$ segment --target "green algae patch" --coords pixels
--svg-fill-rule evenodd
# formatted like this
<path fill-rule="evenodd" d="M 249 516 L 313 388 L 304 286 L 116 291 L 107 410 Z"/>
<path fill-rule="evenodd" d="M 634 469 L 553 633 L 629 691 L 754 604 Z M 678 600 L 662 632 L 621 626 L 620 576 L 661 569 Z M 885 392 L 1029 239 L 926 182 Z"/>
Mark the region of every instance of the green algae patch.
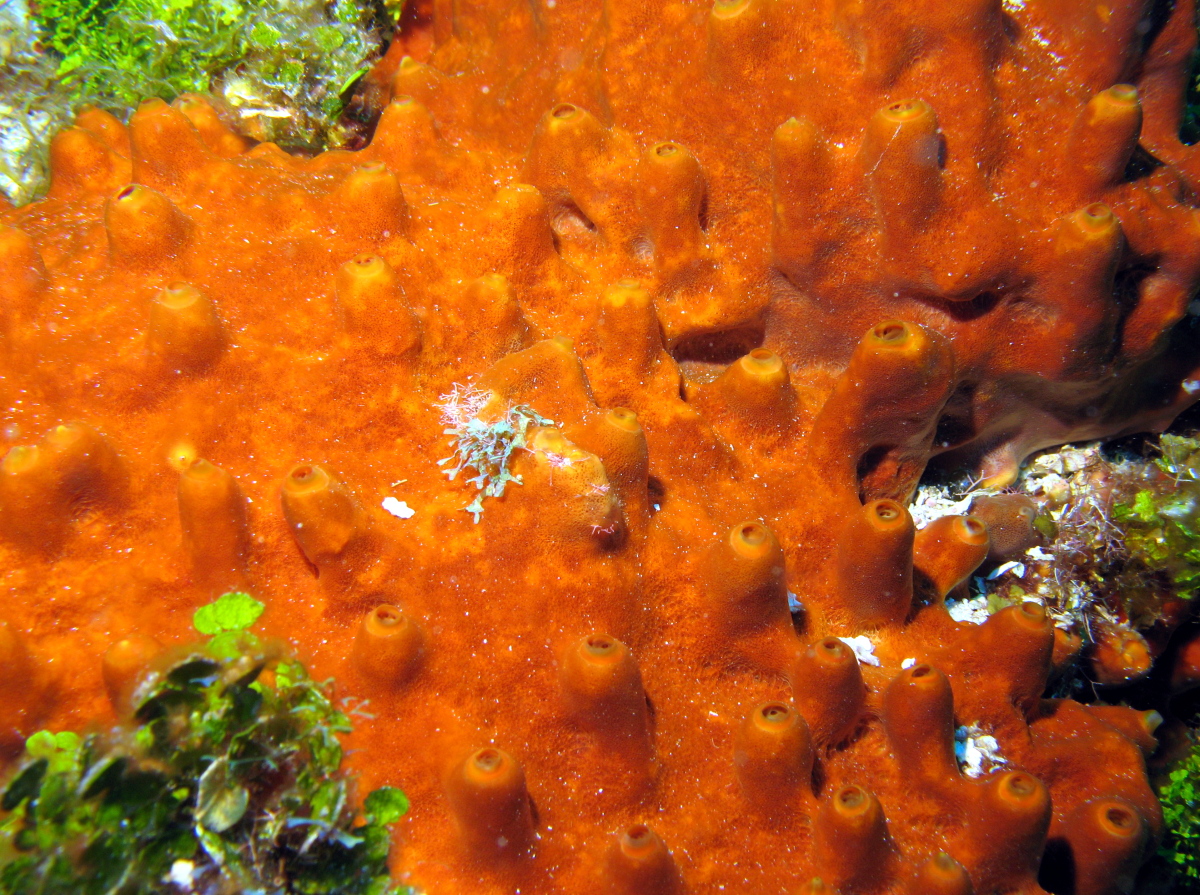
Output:
<path fill-rule="evenodd" d="M 1174 891 L 1179 893 L 1200 892 L 1200 738 L 1194 738 L 1190 754 L 1170 773 L 1159 794 L 1162 803 L 1164 819 L 1164 834 L 1158 855 L 1166 861 L 1174 876 Z"/>
<path fill-rule="evenodd" d="M 275 141 L 288 148 L 319 147 L 336 141 L 338 116 L 344 108 L 349 88 L 379 54 L 389 14 L 378 7 L 345 0 L 104 0 L 42 0 L 37 13 L 45 44 L 59 56 L 57 75 L 75 102 L 100 106 L 120 115 L 150 96 L 170 100 L 184 93 L 213 94 L 223 100 L 241 130 L 256 139 Z"/>
<path fill-rule="evenodd" d="M 1130 618 L 1153 618 L 1160 612 L 1161 592 L 1171 593 L 1175 598 L 1191 601 L 1200 595 L 1200 440 L 1164 434 L 1160 441 L 1161 455 L 1153 463 L 1161 475 L 1155 483 L 1138 490 L 1129 498 L 1113 505 L 1113 520 L 1122 529 L 1127 571 L 1140 574 L 1140 582 L 1130 574 L 1122 592 Z"/>
<path fill-rule="evenodd" d="M 303 666 L 249 631 L 264 607 L 247 594 L 233 593 L 196 612 L 196 628 L 213 636 L 149 673 L 136 693 L 134 719 L 109 734 L 40 731 L 27 739 L 25 759 L 0 794 L 0 894 L 91 895 L 124 892 L 231 891 L 355 895 L 398 895 L 409 890 L 392 886 L 388 872 L 389 828 L 409 810 L 405 795 L 387 786 L 367 795 L 361 816 L 354 808 L 353 781 L 341 770 L 342 752 L 339 736 L 351 731 L 350 717 L 330 700 L 326 686 L 311 679 Z"/>

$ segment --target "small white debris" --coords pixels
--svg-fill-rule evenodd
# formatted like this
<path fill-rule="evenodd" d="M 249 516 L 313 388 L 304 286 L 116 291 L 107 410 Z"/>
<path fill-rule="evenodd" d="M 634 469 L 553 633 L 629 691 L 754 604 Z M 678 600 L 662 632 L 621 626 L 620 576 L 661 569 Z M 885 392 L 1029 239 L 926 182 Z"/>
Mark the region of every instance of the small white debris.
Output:
<path fill-rule="evenodd" d="M 983 624 L 990 616 L 987 606 L 987 597 L 983 594 L 978 595 L 964 600 L 951 600 L 946 602 L 946 607 L 951 617 L 956 621 L 962 623 Z M 977 583 L 983 579 L 976 579 Z"/>
<path fill-rule="evenodd" d="M 398 518 L 405 519 L 411 518 L 415 514 L 415 510 L 409 507 L 405 502 L 393 497 L 386 497 L 382 502 L 382 508 L 389 513 Z"/>
<path fill-rule="evenodd" d="M 1182 381 L 1182 389 L 1189 395 L 1196 394 L 1200 389 L 1200 380 L 1191 379 Z"/>
<path fill-rule="evenodd" d="M 1009 561 L 999 566 L 990 572 L 985 578 L 989 581 L 993 581 L 1002 576 L 1008 572 L 1012 571 L 1016 577 L 1024 577 L 1025 571 L 1025 564 L 1014 561 Z"/>
<path fill-rule="evenodd" d="M 915 526 L 919 531 L 936 519 L 948 515 L 966 515 L 973 499 L 981 493 L 993 493 L 989 491 L 978 491 L 957 500 L 951 498 L 949 489 L 942 486 L 930 485 L 921 485 L 917 490 L 909 510 Z"/>
<path fill-rule="evenodd" d="M 859 662 L 866 665 L 880 666 L 880 661 L 874 654 L 874 645 L 866 635 L 858 635 L 853 637 L 839 637 L 841 641 L 851 648 Z"/>
<path fill-rule="evenodd" d="M 1062 457 L 1057 453 L 1050 453 L 1039 456 L 1032 461 L 1030 473 L 1035 475 L 1048 473 L 1061 474 L 1065 471 Z"/>
<path fill-rule="evenodd" d="M 165 881 L 170 883 L 188 892 L 194 891 L 195 863 L 189 860 L 176 860 L 172 865 Z"/>
<path fill-rule="evenodd" d="M 914 666 L 916 662 L 916 658 L 907 658 L 901 661 L 901 668 L 905 670 Z"/>
<path fill-rule="evenodd" d="M 1035 546 L 1025 550 L 1025 555 L 1034 560 L 1043 561 L 1050 561 L 1054 559 L 1053 554 L 1048 553 L 1039 546 Z"/>
<path fill-rule="evenodd" d="M 1059 451 L 1063 461 L 1064 471 L 1072 473 L 1082 471 L 1104 463 L 1099 444 L 1093 443 L 1083 447 L 1066 446 Z"/>
<path fill-rule="evenodd" d="M 999 766 L 1007 764 L 1007 760 L 1000 754 L 998 742 L 994 737 L 985 733 L 977 725 L 965 725 L 957 728 L 955 732 L 955 750 L 956 758 L 964 774 L 972 778 L 977 778 Z"/>
<path fill-rule="evenodd" d="M 802 612 L 804 609 L 803 605 L 796 595 L 788 590 L 787 595 L 789 610 L 793 614 Z"/>
<path fill-rule="evenodd" d="M 1040 494 L 1053 501 L 1064 501 L 1070 496 L 1071 490 L 1070 485 L 1066 479 L 1057 473 L 1052 472 L 1043 476 L 1031 475 L 1026 478 L 1026 490 L 1032 494 Z M 1057 510 L 1061 514 L 1062 508 Z"/>
<path fill-rule="evenodd" d="M 1074 479 L 1076 473 L 1101 466 L 1105 463 L 1098 446 L 1091 445 L 1083 448 L 1066 446 L 1057 451 L 1042 455 L 1032 460 L 1022 476 L 1022 490 L 1031 495 L 1043 495 L 1051 501 L 1057 503 L 1069 500 L 1073 491 L 1070 479 Z"/>

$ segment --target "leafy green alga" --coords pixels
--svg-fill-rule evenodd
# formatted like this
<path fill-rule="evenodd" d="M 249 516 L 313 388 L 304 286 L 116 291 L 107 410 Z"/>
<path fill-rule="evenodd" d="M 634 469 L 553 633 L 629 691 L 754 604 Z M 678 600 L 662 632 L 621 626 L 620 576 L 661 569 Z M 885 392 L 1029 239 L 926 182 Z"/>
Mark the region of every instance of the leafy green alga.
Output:
<path fill-rule="evenodd" d="M 1194 439 L 1164 434 L 1159 442 L 1163 454 L 1154 463 L 1163 476 L 1154 485 L 1137 491 L 1130 502 L 1115 504 L 1112 517 L 1124 532 L 1124 547 L 1135 567 L 1140 566 L 1166 577 L 1175 593 L 1185 600 L 1200 595 L 1200 442 Z"/>
<path fill-rule="evenodd" d="M 0 894 L 14 895 L 114 895 L 118 893 L 247 892 L 275 895 L 334 893 L 341 895 L 385 895 L 398 892 L 388 876 L 389 826 L 408 810 L 405 794 L 387 786 L 367 795 L 362 818 L 356 815 L 350 780 L 342 773 L 340 735 L 350 731 L 350 721 L 298 662 L 280 657 L 278 649 L 247 631 L 264 608 L 248 594 L 230 593 L 195 613 L 196 628 L 213 637 L 147 677 L 138 689 L 133 723 L 108 734 L 36 733 L 26 741 L 26 758 L 0 796 Z"/>
<path fill-rule="evenodd" d="M 57 74 L 76 102 L 97 105 L 121 116 L 145 98 L 158 97 L 169 101 L 184 93 L 213 93 L 220 97 L 239 120 L 239 127 L 257 139 L 272 140 L 286 146 L 318 148 L 334 138 L 335 121 L 345 105 L 346 91 L 381 49 L 386 13 L 371 4 L 345 0 L 41 0 L 37 12 L 46 45 L 59 55 Z"/>
<path fill-rule="evenodd" d="M 1189 756 L 1169 775 L 1168 781 L 1160 791 L 1164 817 L 1164 833 L 1159 852 L 1174 872 L 1175 882 L 1174 891 L 1182 895 L 1187 892 L 1200 892 L 1200 739 L 1195 739 Z"/>

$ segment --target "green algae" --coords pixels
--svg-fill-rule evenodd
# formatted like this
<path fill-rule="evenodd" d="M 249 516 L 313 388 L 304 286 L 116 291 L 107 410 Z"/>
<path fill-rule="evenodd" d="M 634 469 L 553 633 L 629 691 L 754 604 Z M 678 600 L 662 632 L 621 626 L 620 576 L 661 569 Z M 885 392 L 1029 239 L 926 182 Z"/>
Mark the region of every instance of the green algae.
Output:
<path fill-rule="evenodd" d="M 1163 808 L 1164 832 L 1158 854 L 1172 871 L 1173 891 L 1179 894 L 1200 892 L 1200 738 L 1193 737 L 1191 751 L 1169 774 L 1159 793 Z"/>
<path fill-rule="evenodd" d="M 228 594 L 196 614 L 197 629 L 213 635 L 147 676 L 137 692 L 133 722 L 110 733 L 37 732 L 27 740 L 25 760 L 0 794 L 0 892 L 4 895 L 96 895 L 190 891 L 364 895 L 401 895 L 388 876 L 389 827 L 408 810 L 403 792 L 386 786 L 367 795 L 361 818 L 353 809 L 352 781 L 341 771 L 342 751 L 339 736 L 350 731 L 350 717 L 330 700 L 326 686 L 312 680 L 302 665 L 247 630 L 264 608 L 246 594 Z"/>
<path fill-rule="evenodd" d="M 125 121 L 140 102 L 153 96 L 169 101 L 187 92 L 212 96 L 231 127 L 255 140 L 275 142 L 289 151 L 312 152 L 343 144 L 355 136 L 357 127 L 342 116 L 357 81 L 380 55 L 401 7 L 390 0 L 71 0 L 7 0 L 0 11 L 0 188 L 14 204 L 23 204 L 43 194 L 48 182 L 47 152 L 50 136 L 70 122 L 75 109 L 85 104 L 105 109 Z"/>
<path fill-rule="evenodd" d="M 223 99 L 251 137 L 293 147 L 319 148 L 337 137 L 337 118 L 345 104 L 347 91 L 378 53 L 381 44 L 380 13 L 375 7 L 347 0 L 42 0 L 37 14 L 43 25 L 46 45 L 60 56 L 57 75 L 76 103 L 89 103 L 114 111 L 131 109 L 148 96 L 170 100 L 184 93 L 211 93 Z"/>

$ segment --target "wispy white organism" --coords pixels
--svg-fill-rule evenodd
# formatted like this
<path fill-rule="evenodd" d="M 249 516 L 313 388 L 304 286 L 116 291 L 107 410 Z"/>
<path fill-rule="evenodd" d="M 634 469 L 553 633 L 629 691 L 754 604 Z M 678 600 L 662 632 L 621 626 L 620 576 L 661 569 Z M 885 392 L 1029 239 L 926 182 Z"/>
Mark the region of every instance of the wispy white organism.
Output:
<path fill-rule="evenodd" d="M 448 427 L 461 427 L 471 419 L 476 418 L 493 397 L 492 393 L 469 384 L 461 385 L 454 383 L 450 392 L 440 396 L 439 407 L 443 424 Z"/>
<path fill-rule="evenodd" d="M 448 394 L 442 396 L 440 407 L 446 435 L 452 436 L 454 455 L 437 461 L 439 465 L 455 462 L 455 467 L 444 471 L 452 481 L 464 470 L 473 470 L 476 474 L 468 479 L 481 493 L 464 509 L 474 515 L 474 521 L 478 522 L 483 511 L 482 498 L 501 496 L 509 483 L 521 484 L 521 478 L 510 473 L 508 468 L 513 452 L 526 447 L 526 435 L 530 427 L 555 425 L 553 421 L 544 417 L 524 404 L 511 407 L 493 422 L 486 422 L 477 416 L 492 399 L 491 393 L 468 386 L 455 385 Z"/>

